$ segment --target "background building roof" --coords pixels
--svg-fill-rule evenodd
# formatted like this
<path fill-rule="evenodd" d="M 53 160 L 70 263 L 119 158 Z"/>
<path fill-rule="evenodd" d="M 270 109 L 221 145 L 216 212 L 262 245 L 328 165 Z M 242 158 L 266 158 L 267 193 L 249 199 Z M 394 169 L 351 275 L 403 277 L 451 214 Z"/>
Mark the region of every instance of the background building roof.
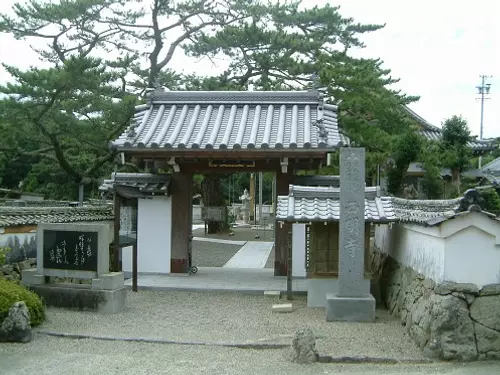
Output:
<path fill-rule="evenodd" d="M 418 124 L 421 128 L 420 133 L 423 136 L 427 139 L 436 141 L 441 139 L 442 135 L 442 129 L 431 124 L 424 119 L 408 107 L 404 105 L 404 108 L 408 113 Z M 471 137 L 467 145 L 475 151 L 485 151 L 490 150 L 495 148 L 492 144 L 492 142 L 487 140 L 479 140 Z"/>
<path fill-rule="evenodd" d="M 102 206 L 64 207 L 10 207 L 4 206 L 0 207 L 0 227 L 24 226 L 29 225 L 37 225 L 41 223 L 59 223 L 82 222 L 107 221 L 113 220 L 113 216 L 112 205 L 100 205 Z"/>

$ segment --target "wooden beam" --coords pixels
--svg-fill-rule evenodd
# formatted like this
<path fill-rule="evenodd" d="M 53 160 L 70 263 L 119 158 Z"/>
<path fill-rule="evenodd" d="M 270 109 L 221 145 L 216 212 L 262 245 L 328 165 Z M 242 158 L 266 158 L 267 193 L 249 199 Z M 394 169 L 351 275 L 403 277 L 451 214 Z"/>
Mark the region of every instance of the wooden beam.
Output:
<path fill-rule="evenodd" d="M 142 158 L 166 158 L 175 157 L 207 159 L 207 158 L 220 159 L 262 159 L 286 157 L 291 158 L 306 158 L 310 157 L 315 158 L 326 158 L 326 155 L 334 150 L 312 150 L 306 149 L 302 150 L 274 149 L 258 149 L 250 150 L 246 149 L 236 150 L 220 150 L 216 149 L 212 150 L 180 149 L 142 149 L 126 150 L 122 151 L 127 155 L 131 155 Z"/>
<path fill-rule="evenodd" d="M 133 259 L 132 280 L 132 291 L 137 293 L 138 289 L 138 253 L 137 240 L 136 240 L 133 245 Z"/>
<path fill-rule="evenodd" d="M 120 263 L 119 261 L 121 249 L 120 246 L 120 221 L 121 203 L 121 199 L 118 194 L 114 193 L 114 197 L 113 201 L 114 205 L 114 225 L 113 229 L 114 236 L 114 240 L 113 244 L 114 244 L 112 264 L 113 264 L 113 271 L 117 272 L 121 271 Z"/>

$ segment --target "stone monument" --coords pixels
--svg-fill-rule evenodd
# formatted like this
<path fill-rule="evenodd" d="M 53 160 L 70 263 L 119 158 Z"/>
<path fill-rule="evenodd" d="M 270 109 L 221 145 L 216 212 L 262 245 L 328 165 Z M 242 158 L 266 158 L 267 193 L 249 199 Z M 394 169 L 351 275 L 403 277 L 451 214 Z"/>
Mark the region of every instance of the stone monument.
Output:
<path fill-rule="evenodd" d="M 245 189 L 243 195 L 239 198 L 242 202 L 242 207 L 243 219 L 245 224 L 249 224 L 250 222 L 250 196 L 247 189 Z"/>
<path fill-rule="evenodd" d="M 364 251 L 365 241 L 364 236 L 365 216 L 365 148 L 340 148 L 340 192 L 339 259 L 338 293 L 327 294 L 326 321 L 375 321 L 375 299 L 370 293 L 370 282 L 364 278 Z"/>

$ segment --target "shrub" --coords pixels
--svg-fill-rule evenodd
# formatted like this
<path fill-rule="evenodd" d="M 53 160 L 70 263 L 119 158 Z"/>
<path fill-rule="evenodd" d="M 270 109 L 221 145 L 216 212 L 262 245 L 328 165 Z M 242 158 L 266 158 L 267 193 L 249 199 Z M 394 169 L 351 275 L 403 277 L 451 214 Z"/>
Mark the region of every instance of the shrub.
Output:
<path fill-rule="evenodd" d="M 484 200 L 484 210 L 488 212 L 492 213 L 496 215 L 500 215 L 500 198 L 498 194 L 495 189 L 488 189 L 484 190 L 480 190 L 480 195 Z"/>
<path fill-rule="evenodd" d="M 30 291 L 23 286 L 7 280 L 0 279 L 0 323 L 7 317 L 9 309 L 15 302 L 24 301 L 29 309 L 31 325 L 34 326 L 41 324 L 45 318 L 45 310 L 42 301 L 38 295 Z"/>
<path fill-rule="evenodd" d="M 0 266 L 4 265 L 6 261 L 6 256 L 7 254 L 10 250 L 10 248 L 6 247 L 0 247 Z"/>

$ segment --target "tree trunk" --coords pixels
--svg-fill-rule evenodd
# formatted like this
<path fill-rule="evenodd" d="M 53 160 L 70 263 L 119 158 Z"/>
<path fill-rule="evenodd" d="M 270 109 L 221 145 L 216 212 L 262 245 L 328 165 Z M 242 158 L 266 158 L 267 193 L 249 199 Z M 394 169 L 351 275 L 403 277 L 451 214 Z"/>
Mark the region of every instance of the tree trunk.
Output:
<path fill-rule="evenodd" d="M 202 199 L 205 207 L 219 207 L 223 208 L 224 212 L 224 217 L 227 217 L 227 209 L 222 191 L 220 176 L 216 175 L 204 175 L 203 181 L 201 185 L 202 191 Z M 208 234 L 213 234 L 220 233 L 224 232 L 227 228 L 227 219 L 222 222 L 218 221 L 208 221 L 207 226 L 207 230 Z"/>

